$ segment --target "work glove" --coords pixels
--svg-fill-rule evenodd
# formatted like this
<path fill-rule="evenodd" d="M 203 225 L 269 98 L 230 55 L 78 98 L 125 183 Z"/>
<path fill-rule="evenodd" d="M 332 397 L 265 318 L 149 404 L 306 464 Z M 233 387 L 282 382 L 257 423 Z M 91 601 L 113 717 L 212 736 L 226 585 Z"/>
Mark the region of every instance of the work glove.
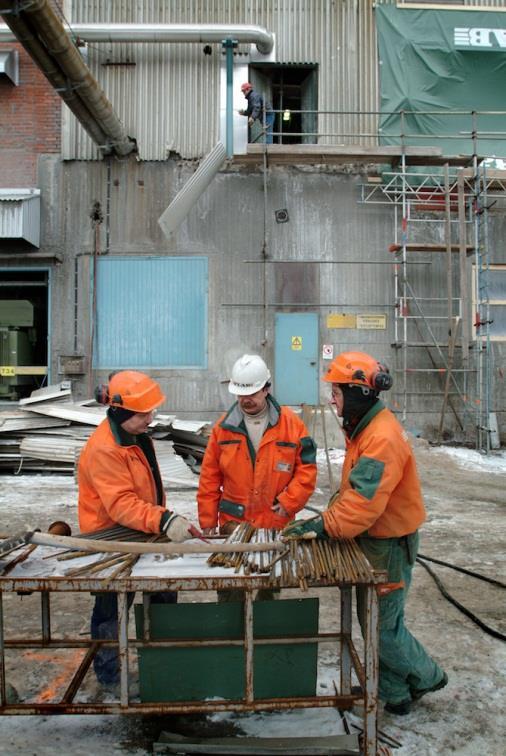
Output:
<path fill-rule="evenodd" d="M 184 517 L 175 513 L 167 513 L 168 517 L 163 516 L 161 524 L 161 532 L 165 534 L 170 540 L 179 543 L 189 539 L 193 538 L 191 523 Z"/>
<path fill-rule="evenodd" d="M 249 116 L 248 121 L 249 126 L 252 126 L 254 122 L 255 119 L 251 117 L 250 118 Z"/>
<path fill-rule="evenodd" d="M 326 538 L 327 536 L 324 526 L 323 517 L 320 515 L 313 518 L 302 520 L 295 520 L 288 524 L 281 532 L 281 540 L 303 539 Z"/>

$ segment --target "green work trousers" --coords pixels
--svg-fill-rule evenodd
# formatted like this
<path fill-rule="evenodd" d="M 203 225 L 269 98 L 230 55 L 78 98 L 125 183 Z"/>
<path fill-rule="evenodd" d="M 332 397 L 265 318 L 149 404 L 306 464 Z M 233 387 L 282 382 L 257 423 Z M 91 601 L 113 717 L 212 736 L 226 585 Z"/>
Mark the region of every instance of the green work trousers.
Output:
<path fill-rule="evenodd" d="M 417 532 L 403 538 L 374 538 L 367 536 L 360 536 L 357 541 L 374 569 L 388 571 L 388 583 L 403 583 L 405 587 L 400 587 L 379 598 L 379 698 L 390 703 L 399 703 L 411 699 L 411 694 L 437 685 L 443 676 L 443 671 L 427 653 L 424 648 L 409 631 L 404 624 L 404 606 L 412 575 L 412 571 L 418 547 L 419 538 Z M 357 587 L 357 612 L 362 631 L 364 630 L 365 610 L 365 590 Z"/>

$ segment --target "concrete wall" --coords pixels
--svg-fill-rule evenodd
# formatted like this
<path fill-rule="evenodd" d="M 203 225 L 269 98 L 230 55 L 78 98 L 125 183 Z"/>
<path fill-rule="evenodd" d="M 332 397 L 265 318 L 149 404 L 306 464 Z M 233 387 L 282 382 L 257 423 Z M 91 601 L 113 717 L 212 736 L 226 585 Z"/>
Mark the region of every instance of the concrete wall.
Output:
<path fill-rule="evenodd" d="M 193 166 L 183 161 L 141 163 L 132 158 L 123 161 L 62 163 L 56 157 L 46 156 L 39 161 L 39 183 L 43 198 L 43 249 L 61 254 L 62 263 L 52 263 L 51 364 L 53 381 L 64 378 L 58 374 L 58 356 L 76 353 L 90 356 L 90 270 L 95 236 L 90 216 L 94 203 L 99 202 L 104 215 L 99 234 L 100 254 L 205 255 L 209 258 L 208 370 L 165 370 L 154 373 L 167 393 L 169 410 L 186 417 L 214 417 L 231 402 L 224 382 L 236 357 L 246 351 L 261 353 L 272 367 L 274 356 L 274 316 L 277 311 L 317 311 L 320 316 L 320 344 L 334 344 L 334 351 L 359 349 L 370 351 L 396 371 L 402 367 L 402 351 L 391 346 L 394 341 L 394 284 L 392 259 L 387 247 L 394 239 L 393 209 L 387 206 L 360 204 L 360 183 L 366 179 L 359 171 L 300 167 L 273 167 L 266 177 L 267 200 L 264 206 L 264 178 L 259 169 L 234 166 L 218 175 L 172 240 L 165 239 L 156 220 L 192 172 Z M 433 436 L 438 426 L 442 402 L 438 373 L 410 373 L 407 427 Z M 446 273 L 444 257 L 417 253 L 427 264 L 412 267 L 411 282 L 420 297 L 427 291 L 445 298 Z M 326 321 L 328 313 L 386 313 L 387 330 L 327 329 Z M 266 302 L 316 302 L 308 307 L 287 305 L 263 308 L 264 265 L 244 262 L 261 259 L 264 242 L 264 207 L 266 251 L 271 260 L 332 261 L 336 264 L 310 264 L 295 266 L 296 274 L 290 274 L 290 266 L 266 264 Z M 504 346 L 495 343 L 493 370 L 499 420 L 504 430 Z M 493 262 L 506 262 L 504 242 L 506 228 L 501 214 L 493 220 Z M 89 396 L 95 384 L 106 378 L 106 371 L 74 379 L 75 392 L 82 398 Z M 391 407 L 398 412 L 402 407 L 402 373 L 394 372 L 397 387 L 387 396 Z M 425 348 L 410 351 L 411 367 L 430 367 Z M 444 436 L 461 440 L 452 411 L 447 411 Z M 288 208 L 290 222 L 276 224 L 274 210 Z M 435 333 L 446 339 L 446 318 L 432 322 Z M 474 438 L 471 417 L 467 418 L 467 435 Z M 326 370 L 326 363 L 320 362 L 320 375 Z M 12 258 L 12 265 L 20 264 L 20 258 Z M 321 402 L 328 394 L 322 386 Z M 462 402 L 455 396 L 456 408 Z"/>

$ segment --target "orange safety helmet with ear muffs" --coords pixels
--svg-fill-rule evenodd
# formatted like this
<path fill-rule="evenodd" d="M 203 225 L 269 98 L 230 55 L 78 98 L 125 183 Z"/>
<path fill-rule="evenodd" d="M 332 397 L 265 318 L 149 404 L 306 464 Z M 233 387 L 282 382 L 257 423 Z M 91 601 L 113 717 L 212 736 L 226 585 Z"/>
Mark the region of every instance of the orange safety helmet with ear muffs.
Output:
<path fill-rule="evenodd" d="M 158 383 L 144 373 L 130 370 L 125 370 L 113 374 L 110 378 L 108 385 L 102 384 L 95 389 L 95 398 L 98 403 L 111 406 L 120 407 L 136 413 L 149 413 L 164 402 L 166 397 L 162 392 Z"/>
<path fill-rule="evenodd" d="M 360 352 L 342 352 L 333 360 L 324 377 L 324 381 L 340 384 L 354 384 L 371 388 L 377 392 L 388 390 L 393 386 L 393 380 L 388 368 L 366 353 Z"/>

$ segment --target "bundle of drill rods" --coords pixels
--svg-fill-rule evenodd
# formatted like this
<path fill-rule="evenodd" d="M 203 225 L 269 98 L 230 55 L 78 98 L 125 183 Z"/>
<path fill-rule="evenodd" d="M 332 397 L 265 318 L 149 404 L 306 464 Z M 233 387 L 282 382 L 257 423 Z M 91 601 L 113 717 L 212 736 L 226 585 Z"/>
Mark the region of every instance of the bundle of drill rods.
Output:
<path fill-rule="evenodd" d="M 138 560 L 140 555 L 119 553 L 112 553 L 85 565 L 66 571 L 66 576 L 73 577 L 94 574 L 114 567 L 113 573 L 108 574 L 108 578 L 112 579 L 130 574 L 132 568 Z M 160 541 L 167 542 L 167 537 L 158 535 L 152 535 L 118 525 L 91 533 L 80 534 L 76 537 L 94 540 L 102 540 L 151 542 Z M 72 551 L 62 553 L 56 558 L 60 561 L 90 556 L 89 551 Z"/>
<path fill-rule="evenodd" d="M 364 555 L 354 540 L 313 539 L 288 541 L 284 552 L 268 550 L 268 544 L 278 540 L 278 534 L 276 530 L 264 529 L 256 529 L 248 523 L 241 523 L 226 540 L 227 544 L 240 543 L 266 543 L 266 551 L 215 553 L 209 557 L 207 564 L 233 567 L 236 573 L 241 570 L 247 575 L 254 573 L 269 574 L 272 585 L 297 586 L 302 590 L 307 590 L 309 581 L 323 579 L 335 582 L 354 583 L 369 582 L 371 578 L 371 568 Z"/>

